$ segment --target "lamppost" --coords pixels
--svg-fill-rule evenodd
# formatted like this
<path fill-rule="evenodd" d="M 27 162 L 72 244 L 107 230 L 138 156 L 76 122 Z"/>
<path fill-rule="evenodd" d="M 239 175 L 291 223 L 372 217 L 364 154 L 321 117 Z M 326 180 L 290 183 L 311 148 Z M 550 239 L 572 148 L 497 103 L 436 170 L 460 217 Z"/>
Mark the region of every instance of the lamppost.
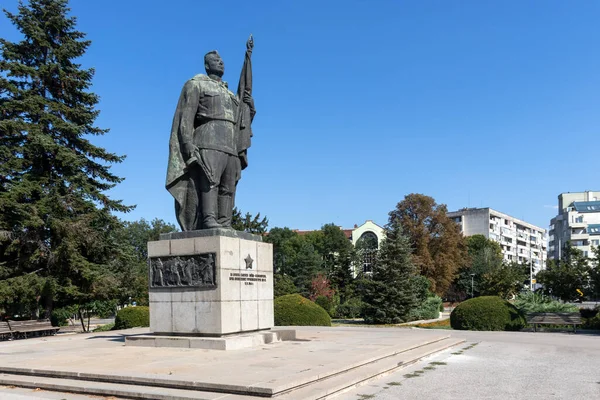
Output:
<path fill-rule="evenodd" d="M 474 296 L 474 278 L 475 274 L 470 274 L 471 276 L 471 298 L 475 297 Z"/>

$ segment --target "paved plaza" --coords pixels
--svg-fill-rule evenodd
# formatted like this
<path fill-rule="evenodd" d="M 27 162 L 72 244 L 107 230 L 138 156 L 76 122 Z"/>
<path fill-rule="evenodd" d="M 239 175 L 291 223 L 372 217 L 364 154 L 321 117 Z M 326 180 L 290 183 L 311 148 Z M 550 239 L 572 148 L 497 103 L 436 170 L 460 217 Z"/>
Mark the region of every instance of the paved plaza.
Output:
<path fill-rule="evenodd" d="M 39 338 L 0 343 L 0 384 L 50 388 L 90 388 L 96 391 L 91 394 L 121 394 L 141 391 L 157 398 L 192 398 L 238 400 L 250 395 L 271 396 L 300 400 L 320 398 L 323 394 L 347 387 L 349 382 L 360 382 L 449 347 L 463 343 L 461 339 L 450 338 L 449 332 L 421 331 L 406 329 L 297 327 L 297 340 L 262 345 L 252 349 L 225 351 L 182 348 L 168 348 L 124 346 L 124 335 L 147 334 L 148 328 Z"/>
<path fill-rule="evenodd" d="M 452 336 L 466 339 L 465 344 L 438 354 L 427 359 L 338 396 L 336 400 L 434 399 L 495 399 L 499 400 L 520 399 L 600 399 L 600 335 L 538 332 L 468 332 L 452 331 Z"/>
<path fill-rule="evenodd" d="M 329 369 L 351 364 L 377 354 L 383 354 L 401 343 L 405 347 L 447 336 L 465 341 L 399 369 L 368 380 L 332 397 L 339 400 L 392 399 L 532 399 L 600 398 L 600 335 L 538 332 L 469 332 L 399 328 L 317 328 L 303 327 L 298 329 L 301 341 L 262 346 L 260 350 L 245 350 L 230 352 L 184 349 L 127 348 L 121 340 L 122 333 L 104 333 L 62 336 L 0 343 L 1 368 L 17 367 L 144 376 L 157 373 L 163 378 L 198 380 L 202 378 L 224 383 L 263 382 L 265 387 L 276 387 L 324 373 Z M 118 397 L 78 395 L 0 386 L 0 398 L 11 400 L 34 399 L 66 399 L 80 400 Z M 210 398 L 255 399 L 260 398 L 246 395 L 225 395 L 212 393 Z M 199 394 L 197 398 L 208 398 Z"/>

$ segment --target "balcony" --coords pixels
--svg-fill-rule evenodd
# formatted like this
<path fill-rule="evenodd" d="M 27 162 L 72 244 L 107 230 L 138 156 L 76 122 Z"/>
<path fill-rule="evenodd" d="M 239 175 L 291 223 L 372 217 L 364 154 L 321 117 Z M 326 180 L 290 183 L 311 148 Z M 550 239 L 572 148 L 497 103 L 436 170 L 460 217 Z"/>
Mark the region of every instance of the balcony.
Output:
<path fill-rule="evenodd" d="M 571 241 L 582 240 L 588 240 L 589 238 L 589 234 L 585 233 L 578 233 L 576 234 L 571 234 L 570 239 Z"/>
<path fill-rule="evenodd" d="M 501 234 L 508 237 L 514 238 L 515 236 L 515 232 L 511 230 L 506 228 L 502 228 L 501 230 Z"/>

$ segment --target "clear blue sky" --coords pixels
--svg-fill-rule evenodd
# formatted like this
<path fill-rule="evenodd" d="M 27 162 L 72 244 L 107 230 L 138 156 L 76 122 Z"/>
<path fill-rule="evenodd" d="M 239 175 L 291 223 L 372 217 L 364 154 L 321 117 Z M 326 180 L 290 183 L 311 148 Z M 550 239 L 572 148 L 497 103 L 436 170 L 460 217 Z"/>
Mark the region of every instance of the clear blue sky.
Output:
<path fill-rule="evenodd" d="M 161 218 L 174 223 L 173 200 L 164 187 L 171 122 L 182 84 L 197 73 L 204 73 L 203 54 L 217 48 L 226 63 L 225 78 L 236 89 L 248 34 L 254 33 L 254 94 L 257 110 L 249 166 L 238 185 L 237 204 L 242 210 L 269 216 L 270 225 L 313 230 L 330 221 L 347 228 L 370 219 L 385 225 L 388 212 L 410 192 L 425 193 L 452 210 L 464 207 L 490 207 L 546 228 L 554 215 L 558 193 L 600 189 L 599 169 L 600 85 L 600 3 L 592 1 L 374 1 L 201 1 L 71 0 L 72 14 L 78 17 L 78 27 L 94 42 L 81 63 L 96 69 L 93 90 L 101 96 L 99 126 L 112 130 L 94 143 L 128 158 L 113 171 L 127 179 L 112 191 L 112 196 L 138 206 L 126 219 Z M 18 38 L 12 26 L 2 17 L 0 37 Z M 3 7 L 15 12 L 17 0 L 4 0 Z"/>

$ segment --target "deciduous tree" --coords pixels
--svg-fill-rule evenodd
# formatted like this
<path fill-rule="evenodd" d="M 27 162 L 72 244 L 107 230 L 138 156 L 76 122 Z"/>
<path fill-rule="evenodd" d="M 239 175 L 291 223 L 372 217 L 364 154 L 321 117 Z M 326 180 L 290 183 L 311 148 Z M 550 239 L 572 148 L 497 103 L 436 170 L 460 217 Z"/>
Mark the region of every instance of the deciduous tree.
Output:
<path fill-rule="evenodd" d="M 265 238 L 267 242 L 273 243 L 274 247 L 274 267 L 276 273 L 289 276 L 293 281 L 297 288 L 299 293 L 306 297 L 310 295 L 311 280 L 318 274 L 324 272 L 323 263 L 322 259 L 310 240 L 305 235 L 301 235 L 287 228 L 273 228 Z"/>
<path fill-rule="evenodd" d="M 543 291 L 545 294 L 557 297 L 564 301 L 573 301 L 580 298 L 578 290 L 586 294 L 590 295 L 590 269 L 589 260 L 583 254 L 583 252 L 572 246 L 567 242 L 561 260 L 548 260 L 546 269 L 539 272 L 536 276 L 537 281 L 543 285 Z"/>
<path fill-rule="evenodd" d="M 147 260 L 147 243 L 150 241 L 154 241 L 159 240 L 160 234 L 174 232 L 178 230 L 174 224 L 165 222 L 164 220 L 156 218 L 149 222 L 146 219 L 142 218 L 137 221 L 128 221 L 124 222 L 123 229 L 118 233 L 119 239 L 126 242 L 132 246 L 135 252 L 137 259 L 145 264 Z"/>
<path fill-rule="evenodd" d="M 306 238 L 311 241 L 315 249 L 321 257 L 323 262 L 323 266 L 332 285 L 340 295 L 342 302 L 345 301 L 353 279 L 352 272 L 352 264 L 357 261 L 356 252 L 351 242 L 341 229 L 333 223 L 329 223 L 322 226 L 320 230 L 306 234 Z"/>
<path fill-rule="evenodd" d="M 479 234 L 466 237 L 468 257 L 464 266 L 459 269 L 459 273 L 452 287 L 455 293 L 462 293 L 460 301 L 469 296 L 490 295 L 498 296 L 507 299 L 511 298 L 522 290 L 529 274 L 527 268 L 517 263 L 504 263 L 500 244 Z"/>
<path fill-rule="evenodd" d="M 445 204 L 437 204 L 433 198 L 422 194 L 408 194 L 403 201 L 397 204 L 396 209 L 390 212 L 390 219 L 400 223 L 413 251 L 413 262 L 422 275 L 426 276 L 431 281 L 431 290 L 438 295 L 443 295 L 454 280 L 460 267 L 465 264 L 467 257 L 466 245 L 458 225 L 447 217 L 447 209 Z"/>

